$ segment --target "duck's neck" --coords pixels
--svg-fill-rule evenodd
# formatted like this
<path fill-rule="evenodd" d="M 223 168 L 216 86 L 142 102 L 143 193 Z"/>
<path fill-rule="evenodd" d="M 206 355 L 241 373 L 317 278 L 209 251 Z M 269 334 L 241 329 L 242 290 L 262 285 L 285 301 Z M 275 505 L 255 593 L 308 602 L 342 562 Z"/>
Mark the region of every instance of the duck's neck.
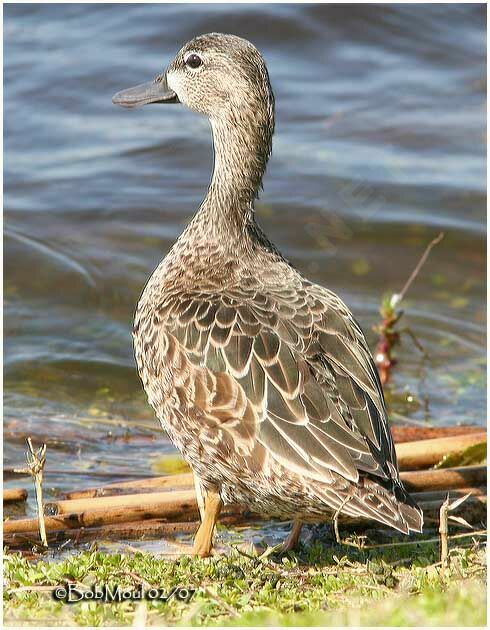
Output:
<path fill-rule="evenodd" d="M 259 120 L 251 116 L 231 116 L 211 121 L 214 147 L 214 169 L 207 195 L 195 219 L 208 238 L 214 235 L 225 239 L 243 233 L 245 226 L 254 220 L 253 203 L 258 194 L 271 150 L 273 127 L 273 118 L 260 116 Z"/>

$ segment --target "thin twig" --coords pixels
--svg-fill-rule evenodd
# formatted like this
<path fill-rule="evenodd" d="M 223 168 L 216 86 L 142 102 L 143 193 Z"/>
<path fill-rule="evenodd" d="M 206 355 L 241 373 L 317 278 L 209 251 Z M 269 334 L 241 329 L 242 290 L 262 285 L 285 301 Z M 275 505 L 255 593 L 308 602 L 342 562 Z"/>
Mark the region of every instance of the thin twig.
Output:
<path fill-rule="evenodd" d="M 406 282 L 400 293 L 397 294 L 397 298 L 395 306 L 397 304 L 403 299 L 405 295 L 412 283 L 419 273 L 434 246 L 438 244 L 444 238 L 444 234 L 442 231 L 438 236 L 431 241 L 427 246 L 419 261 Z"/>
<path fill-rule="evenodd" d="M 449 498 L 449 494 L 445 500 L 442 504 L 440 510 L 439 523 L 440 545 L 440 560 L 443 567 L 447 566 L 448 562 L 448 520 Z"/>
<path fill-rule="evenodd" d="M 338 526 L 338 519 L 340 514 L 342 510 L 350 499 L 352 497 L 348 496 L 347 495 L 343 501 L 340 506 L 335 513 L 333 519 L 333 523 L 335 538 L 337 543 L 340 544 L 342 542 L 340 538 Z"/>
<path fill-rule="evenodd" d="M 230 605 L 222 598 L 218 595 L 209 590 L 207 587 L 203 587 L 202 590 L 204 594 L 205 594 L 216 603 L 221 606 L 233 617 L 239 617 L 238 611 Z"/>
<path fill-rule="evenodd" d="M 401 334 L 408 334 L 410 337 L 412 341 L 419 351 L 423 354 L 425 358 L 430 358 L 428 353 L 421 342 L 418 339 L 414 332 L 408 327 L 406 327 L 399 330 L 400 335 Z"/>
<path fill-rule="evenodd" d="M 432 538 L 416 541 L 412 541 L 391 543 L 370 545 L 366 545 L 363 549 L 368 549 L 383 548 L 403 546 L 411 546 L 439 542 L 440 538 Z M 487 536 L 487 530 L 478 530 L 480 531 L 451 535 L 453 536 L 448 536 L 448 540 L 452 540 L 461 538 L 465 538 L 473 536 Z"/>
<path fill-rule="evenodd" d="M 387 383 L 390 377 L 391 370 L 396 363 L 396 359 L 392 355 L 394 347 L 399 343 L 401 332 L 408 332 L 396 328 L 403 314 L 403 311 L 397 311 L 397 306 L 403 299 L 410 286 L 419 273 L 427 258 L 432 248 L 442 240 L 445 234 L 441 232 L 438 236 L 429 243 L 414 269 L 400 292 L 383 298 L 380 313 L 382 317 L 382 322 L 378 325 L 374 326 L 374 330 L 380 335 L 375 354 L 375 362 L 378 369 L 381 381 L 383 385 Z M 427 359 L 427 354 L 416 338 L 413 332 L 408 331 L 417 346 L 423 353 Z"/>
<path fill-rule="evenodd" d="M 381 585 L 375 584 L 377 585 L 369 584 L 363 584 L 358 586 L 361 589 L 369 589 L 379 591 L 383 591 L 391 595 L 393 595 L 393 590 L 383 585 Z"/>
<path fill-rule="evenodd" d="M 57 585 L 27 585 L 29 586 L 24 586 L 13 588 L 7 588 L 8 593 L 27 592 L 51 592 L 55 589 Z M 61 586 L 63 585 L 58 585 Z"/>
<path fill-rule="evenodd" d="M 451 503 L 449 503 L 449 493 L 441 506 L 440 511 L 440 522 L 439 529 L 441 544 L 441 563 L 444 567 L 448 565 L 449 556 L 448 553 L 448 512 L 454 510 L 464 503 L 470 496 L 470 492 L 464 496 L 456 499 Z M 464 523 L 469 526 L 464 519 L 459 519 Z"/>

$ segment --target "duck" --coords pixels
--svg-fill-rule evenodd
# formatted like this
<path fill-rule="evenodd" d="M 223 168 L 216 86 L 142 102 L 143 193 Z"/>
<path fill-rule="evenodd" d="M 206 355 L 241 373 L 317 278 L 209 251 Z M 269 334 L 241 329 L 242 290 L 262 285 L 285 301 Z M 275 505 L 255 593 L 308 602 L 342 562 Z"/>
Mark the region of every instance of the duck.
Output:
<path fill-rule="evenodd" d="M 135 361 L 149 402 L 164 429 L 193 472 L 201 519 L 190 553 L 203 558 L 214 553 L 215 528 L 223 505 L 238 503 L 266 518 L 293 522 L 282 549 L 296 548 L 303 524 L 333 520 L 336 527 L 338 517 L 375 520 L 406 534 L 423 531 L 423 513 L 401 482 L 382 386 L 363 331 L 345 303 L 333 292 L 309 280 L 284 257 L 259 226 L 254 207 L 271 152 L 274 127 L 274 97 L 264 57 L 251 42 L 232 34 L 211 33 L 197 36 L 184 45 L 164 71 L 153 80 L 114 94 L 113 103 L 129 109 L 149 104 L 182 104 L 209 119 L 213 135 L 214 167 L 207 193 L 197 212 L 148 280 L 136 309 L 133 332 Z"/>

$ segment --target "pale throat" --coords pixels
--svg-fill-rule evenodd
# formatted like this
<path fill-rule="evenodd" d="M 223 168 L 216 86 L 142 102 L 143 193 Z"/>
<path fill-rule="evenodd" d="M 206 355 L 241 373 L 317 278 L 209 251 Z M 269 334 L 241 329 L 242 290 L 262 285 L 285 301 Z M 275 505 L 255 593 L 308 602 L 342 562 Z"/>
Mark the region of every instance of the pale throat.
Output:
<path fill-rule="evenodd" d="M 204 239 L 209 243 L 215 243 L 219 248 L 228 250 L 239 249 L 247 242 L 248 225 L 255 224 L 254 202 L 262 181 L 270 151 L 273 127 L 265 123 L 261 125 L 256 122 L 257 116 L 242 114 L 210 120 L 213 134 L 214 156 L 214 165 L 212 177 L 206 196 L 197 213 L 185 231 L 194 233 L 195 238 Z"/>
<path fill-rule="evenodd" d="M 214 168 L 208 194 L 217 205 L 228 202 L 238 203 L 245 209 L 251 205 L 256 197 L 262 182 L 270 150 L 271 134 L 264 124 L 260 129 L 256 122 L 244 115 L 210 121 L 213 133 L 214 157 Z"/>

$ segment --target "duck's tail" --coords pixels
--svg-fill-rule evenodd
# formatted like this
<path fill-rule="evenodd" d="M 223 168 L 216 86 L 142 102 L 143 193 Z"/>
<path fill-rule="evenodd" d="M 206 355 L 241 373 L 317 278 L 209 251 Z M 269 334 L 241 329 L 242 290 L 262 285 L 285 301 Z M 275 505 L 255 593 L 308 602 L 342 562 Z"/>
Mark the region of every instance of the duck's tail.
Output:
<path fill-rule="evenodd" d="M 398 480 L 393 480 L 388 488 L 376 481 L 366 478 L 363 484 L 349 501 L 349 505 L 358 509 L 358 516 L 374 519 L 388 525 L 405 534 L 412 532 L 421 532 L 423 527 L 423 513 L 421 509 Z"/>
<path fill-rule="evenodd" d="M 358 483 L 349 487 L 344 487 L 344 491 L 336 492 L 336 502 L 342 501 L 338 507 L 338 512 L 355 519 L 361 518 L 375 520 L 391 527 L 405 534 L 412 532 L 421 532 L 423 527 L 423 513 L 412 497 L 408 494 L 399 480 L 385 480 L 381 482 L 365 477 Z M 324 500 L 328 501 L 326 495 Z"/>

